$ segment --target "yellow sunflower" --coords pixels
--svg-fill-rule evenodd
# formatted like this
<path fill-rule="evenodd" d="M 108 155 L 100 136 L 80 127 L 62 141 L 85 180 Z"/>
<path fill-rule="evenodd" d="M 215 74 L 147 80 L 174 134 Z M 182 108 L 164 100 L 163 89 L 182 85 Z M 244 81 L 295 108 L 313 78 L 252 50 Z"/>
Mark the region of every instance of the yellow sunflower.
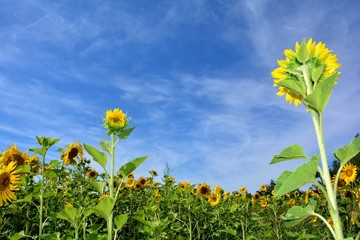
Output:
<path fill-rule="evenodd" d="M 211 189 L 209 185 L 205 183 L 201 184 L 199 184 L 197 189 L 196 191 L 198 195 L 198 196 L 202 197 L 206 197 L 206 196 L 210 195 L 211 191 Z"/>
<path fill-rule="evenodd" d="M 344 180 L 347 183 L 345 184 L 349 184 L 355 181 L 356 179 L 357 171 L 357 167 L 354 165 L 350 163 L 349 164 L 345 164 L 345 165 L 342 170 L 340 174 L 340 179 Z"/>
<path fill-rule="evenodd" d="M 259 192 L 255 192 L 253 196 L 252 195 L 252 199 L 257 200 L 259 200 L 260 196 L 260 193 Z"/>
<path fill-rule="evenodd" d="M 135 185 L 135 181 L 134 178 L 130 177 L 128 179 L 127 177 L 126 186 L 127 187 L 129 188 L 134 186 Z"/>
<path fill-rule="evenodd" d="M 79 159 L 80 163 L 82 161 L 84 154 L 82 146 L 77 142 L 75 140 L 75 142 L 67 147 L 66 151 L 62 154 L 61 155 L 62 161 L 63 159 L 65 166 L 70 165 L 72 161 L 76 161 L 76 159 Z"/>
<path fill-rule="evenodd" d="M 91 170 L 86 172 L 86 175 L 90 178 L 96 179 L 98 176 L 98 172 L 96 170 L 92 168 Z"/>
<path fill-rule="evenodd" d="M 263 192 L 267 190 L 267 188 L 266 184 L 264 184 L 260 186 L 260 191 L 264 191 Z"/>
<path fill-rule="evenodd" d="M 30 165 L 32 167 L 32 171 L 35 173 L 39 173 L 41 171 L 40 160 L 37 156 L 33 155 L 33 156 L 28 157 L 26 161 L 26 164 Z"/>
<path fill-rule="evenodd" d="M 268 196 L 264 197 L 266 196 L 262 196 L 261 198 L 260 196 L 260 206 L 263 207 L 267 207 L 269 203 L 269 199 Z"/>
<path fill-rule="evenodd" d="M 219 204 L 221 197 L 222 196 L 218 193 L 214 193 L 216 192 L 213 193 L 208 196 L 208 200 L 211 206 L 217 206 L 215 205 Z"/>
<path fill-rule="evenodd" d="M 126 128 L 129 120 L 126 115 L 127 114 L 123 113 L 121 109 L 117 108 L 113 109 L 115 110 L 107 110 L 106 112 L 106 116 L 103 120 L 104 123 L 104 127 L 108 130 L 110 134 L 112 133 L 117 134 L 122 130 Z"/>
<path fill-rule="evenodd" d="M 158 174 L 155 170 L 151 169 L 153 170 L 149 170 L 151 171 L 149 172 L 153 177 L 157 177 L 158 175 Z"/>
<path fill-rule="evenodd" d="M 246 193 L 247 191 L 246 187 L 244 186 L 243 185 L 240 189 L 241 194 L 242 193 Z"/>
<path fill-rule="evenodd" d="M 179 182 L 177 186 L 177 188 L 182 188 L 186 189 L 190 188 L 190 181 L 187 181 L 183 182 Z"/>
<path fill-rule="evenodd" d="M 279 67 L 272 71 L 272 75 L 274 82 L 274 86 L 279 86 L 277 95 L 281 96 L 286 95 L 286 99 L 290 104 L 294 103 L 297 106 L 302 103 L 303 99 L 314 89 L 317 84 L 328 77 L 338 73 L 337 69 L 342 65 L 337 62 L 338 60 L 336 55 L 331 53 L 332 51 L 327 48 L 325 44 L 321 42 L 317 43 L 310 38 L 309 41 L 304 40 L 301 46 L 298 42 L 296 42 L 295 51 L 288 49 L 284 50 L 285 59 L 281 60 L 278 60 Z M 308 72 L 310 84 L 305 82 L 304 77 L 304 69 L 308 69 Z M 296 84 L 297 87 L 292 86 L 291 88 L 289 84 L 284 85 L 283 81 L 289 81 Z M 302 46 L 306 47 L 305 53 L 300 50 Z M 301 68 L 307 66 L 303 69 Z"/>
<path fill-rule="evenodd" d="M 16 197 L 13 191 L 15 191 L 19 189 L 16 185 L 20 184 L 21 180 L 21 175 L 16 173 L 19 171 L 14 171 L 16 164 L 14 161 L 10 161 L 8 165 L 3 167 L 0 171 L 0 206 L 7 205 L 9 201 L 14 200 L 16 200 Z"/>
<path fill-rule="evenodd" d="M 136 184 L 140 187 L 144 187 L 146 185 L 147 181 L 147 179 L 141 176 L 142 177 L 139 177 Z"/>
<path fill-rule="evenodd" d="M 7 148 L 7 151 L 3 151 L 1 156 L 0 159 L 0 164 L 6 166 L 11 162 L 15 162 L 17 166 L 23 165 L 28 163 L 27 162 L 29 157 L 27 154 L 27 151 L 23 153 L 20 152 L 16 145 L 15 143 L 14 145 Z"/>

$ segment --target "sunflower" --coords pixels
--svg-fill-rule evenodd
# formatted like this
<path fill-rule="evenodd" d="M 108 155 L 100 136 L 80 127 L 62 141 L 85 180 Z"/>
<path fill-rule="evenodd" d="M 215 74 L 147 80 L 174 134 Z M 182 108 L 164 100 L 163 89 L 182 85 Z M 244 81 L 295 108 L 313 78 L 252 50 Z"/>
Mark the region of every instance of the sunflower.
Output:
<path fill-rule="evenodd" d="M 129 188 L 134 186 L 135 185 L 135 181 L 134 178 L 130 177 L 128 179 L 127 177 L 126 186 L 127 187 Z"/>
<path fill-rule="evenodd" d="M 4 166 L 6 166 L 11 162 L 15 162 L 17 166 L 23 165 L 27 163 L 29 156 L 27 155 L 27 151 L 23 153 L 20 152 L 15 143 L 14 145 L 7 148 L 7 151 L 3 151 L 1 156 L 0 159 L 0 164 Z"/>
<path fill-rule="evenodd" d="M 94 169 L 92 168 L 91 170 L 86 172 L 86 174 L 89 178 L 96 179 L 98 176 L 98 172 Z"/>
<path fill-rule="evenodd" d="M 224 191 L 223 200 L 225 201 L 229 199 L 230 197 L 230 193 L 226 191 L 225 193 Z"/>
<path fill-rule="evenodd" d="M 264 191 L 263 192 L 267 190 L 267 188 L 266 184 L 264 184 L 260 186 L 260 191 Z"/>
<path fill-rule="evenodd" d="M 241 194 L 242 193 L 246 193 L 247 191 L 246 187 L 244 186 L 243 185 L 240 189 Z"/>
<path fill-rule="evenodd" d="M 186 189 L 190 188 L 190 181 L 187 181 L 183 182 L 179 182 L 177 186 L 177 188 L 182 188 Z"/>
<path fill-rule="evenodd" d="M 196 189 L 198 196 L 202 197 L 206 197 L 206 196 L 210 195 L 211 191 L 211 189 L 209 185 L 205 183 L 201 184 L 199 184 L 197 190 Z"/>
<path fill-rule="evenodd" d="M 154 177 L 157 177 L 158 175 L 158 173 L 154 170 L 153 169 L 148 172 Z"/>
<path fill-rule="evenodd" d="M 264 196 L 263 195 L 260 199 L 260 206 L 263 207 L 267 207 L 269 203 L 269 198 Z"/>
<path fill-rule="evenodd" d="M 215 205 L 219 204 L 221 197 L 222 196 L 218 193 L 214 193 L 216 192 L 213 193 L 208 196 L 208 200 L 211 206 L 217 206 Z"/>
<path fill-rule="evenodd" d="M 35 173 L 39 173 L 41 171 L 40 160 L 37 156 L 33 155 L 33 156 L 28 157 L 26 161 L 26 164 L 30 165 L 32 167 L 32 171 Z"/>
<path fill-rule="evenodd" d="M 142 177 L 139 177 L 136 183 L 137 186 L 140 187 L 144 187 L 146 185 L 147 181 L 147 179 L 141 176 Z"/>
<path fill-rule="evenodd" d="M 76 159 L 79 159 L 80 163 L 82 161 L 84 153 L 82 147 L 79 143 L 75 141 L 75 142 L 67 147 L 66 151 L 62 154 L 61 155 L 62 161 L 63 159 L 65 166 L 70 165 L 72 161 L 76 161 Z"/>
<path fill-rule="evenodd" d="M 20 189 L 15 185 L 18 185 L 21 181 L 21 179 L 20 174 L 17 174 L 18 170 L 14 171 L 16 164 L 14 161 L 10 161 L 8 165 L 3 167 L 0 171 L 0 206 L 7 205 L 9 201 L 14 200 L 16 200 L 16 197 L 13 191 Z"/>
<path fill-rule="evenodd" d="M 328 77 L 340 73 L 336 70 L 342 65 L 336 62 L 338 61 L 336 54 L 331 54 L 332 51 L 327 48 L 325 44 L 321 42 L 317 43 L 310 38 L 309 41 L 304 40 L 301 45 L 296 41 L 295 51 L 288 49 L 284 50 L 285 59 L 281 60 L 278 60 L 279 67 L 272 71 L 272 75 L 274 82 L 274 86 L 279 86 L 277 95 L 281 96 L 286 95 L 286 99 L 291 105 L 294 101 L 295 107 L 302 103 L 303 99 L 315 88 L 317 84 Z M 293 84 L 283 85 L 285 80 L 294 83 L 298 87 L 287 87 Z M 308 75 L 310 83 L 305 83 L 304 74 Z M 303 70 L 308 68 L 309 72 L 308 73 Z M 306 66 L 305 69 L 301 67 Z"/>
<path fill-rule="evenodd" d="M 117 108 L 113 109 L 115 110 L 107 110 L 106 113 L 106 117 L 103 119 L 104 125 L 105 128 L 108 129 L 108 134 L 117 134 L 127 127 L 127 124 L 129 120 L 126 115 L 126 114 L 123 113 L 121 109 Z"/>
<path fill-rule="evenodd" d="M 345 164 L 345 165 L 342 170 L 340 174 L 340 179 L 344 180 L 347 183 L 345 184 L 349 184 L 355 181 L 356 179 L 357 171 L 357 167 L 354 165 L 350 163 L 349 164 Z"/>
<path fill-rule="evenodd" d="M 222 188 L 217 185 L 215 185 L 214 189 L 214 193 L 219 194 L 221 195 L 224 191 Z"/>

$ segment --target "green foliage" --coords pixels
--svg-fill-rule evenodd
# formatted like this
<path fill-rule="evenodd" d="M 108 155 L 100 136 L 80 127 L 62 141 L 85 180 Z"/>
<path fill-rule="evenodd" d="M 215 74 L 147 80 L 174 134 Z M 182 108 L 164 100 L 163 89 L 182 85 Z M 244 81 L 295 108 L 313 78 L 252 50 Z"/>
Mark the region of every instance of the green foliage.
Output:
<path fill-rule="evenodd" d="M 93 158 L 93 159 L 103 167 L 104 171 L 106 171 L 107 161 L 107 155 L 105 153 L 98 150 L 94 147 L 86 144 L 85 143 L 83 144 L 85 149 Z"/>
<path fill-rule="evenodd" d="M 305 154 L 301 146 L 297 144 L 295 144 L 291 146 L 286 148 L 279 154 L 274 156 L 270 164 L 274 164 L 280 162 L 291 160 L 300 159 L 308 159 L 308 158 Z"/>

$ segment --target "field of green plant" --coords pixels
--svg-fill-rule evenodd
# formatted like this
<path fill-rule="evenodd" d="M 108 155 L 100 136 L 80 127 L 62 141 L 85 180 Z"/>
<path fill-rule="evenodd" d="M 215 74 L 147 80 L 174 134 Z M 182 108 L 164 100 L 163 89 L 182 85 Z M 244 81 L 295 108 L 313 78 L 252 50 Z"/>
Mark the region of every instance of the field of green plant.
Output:
<path fill-rule="evenodd" d="M 360 239 L 360 223 L 358 218 L 360 205 L 360 185 L 356 178 L 360 159 L 360 138 L 358 134 L 351 143 L 334 152 L 335 161 L 330 165 L 327 159 L 323 138 L 322 113 L 330 97 L 334 85 L 338 78 L 337 70 L 340 66 L 335 55 L 321 42 L 317 44 L 310 39 L 296 44 L 295 51 L 288 49 L 284 51 L 286 59 L 278 61 L 280 67 L 274 70 L 272 74 L 275 85 L 279 87 L 278 95 L 285 95 L 288 102 L 298 105 L 303 104 L 313 119 L 320 153 L 310 157 L 306 156 L 302 148 L 296 144 L 286 148 L 271 160 L 271 164 L 296 159 L 304 159 L 305 163 L 293 171 L 286 170 L 276 180 L 262 186 L 254 193 L 249 193 L 246 188 L 239 183 L 239 190 L 231 193 L 227 192 L 219 186 L 211 186 L 205 183 L 178 182 L 171 174 L 168 165 L 161 175 L 155 170 L 150 170 L 148 176 L 137 176 L 135 170 L 148 156 L 141 157 L 125 163 L 119 169 L 115 169 L 115 162 L 122 163 L 121 159 L 115 159 L 116 146 L 129 137 L 135 127 L 129 125 L 130 119 L 120 109 L 108 110 L 103 119 L 108 141 L 101 140 L 98 147 L 80 144 L 76 141 L 66 146 L 58 146 L 58 138 L 36 137 L 39 147 L 21 151 L 16 144 L 8 146 L 2 152 L 0 158 L 0 239 L 108 239 L 273 239 Z M 59 150 L 59 159 L 47 159 L 47 153 L 50 148 Z M 94 162 L 104 170 L 98 173 L 93 167 Z M 306 190 L 300 190 L 306 183 L 313 186 Z"/>

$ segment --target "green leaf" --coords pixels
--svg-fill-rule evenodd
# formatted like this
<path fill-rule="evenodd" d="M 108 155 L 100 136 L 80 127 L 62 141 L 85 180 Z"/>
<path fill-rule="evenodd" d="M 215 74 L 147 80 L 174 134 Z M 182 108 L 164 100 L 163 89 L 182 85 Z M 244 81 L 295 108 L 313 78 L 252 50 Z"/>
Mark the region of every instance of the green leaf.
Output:
<path fill-rule="evenodd" d="M 16 166 L 16 169 L 15 167 L 14 171 L 18 171 L 18 173 L 27 173 L 31 171 L 31 166 L 29 165 L 18 165 L 20 166 Z"/>
<path fill-rule="evenodd" d="M 232 235 L 237 236 L 237 234 L 236 230 L 230 229 L 222 229 L 224 230 L 220 230 L 220 232 L 224 232 Z"/>
<path fill-rule="evenodd" d="M 359 154 L 360 150 L 360 136 L 357 136 L 350 144 L 338 149 L 334 152 L 335 157 L 344 165 L 346 163 L 358 154 Z"/>
<path fill-rule="evenodd" d="M 102 224 L 94 224 L 88 229 L 90 233 L 97 233 L 100 228 L 102 228 Z"/>
<path fill-rule="evenodd" d="M 105 171 L 106 171 L 107 157 L 107 155 L 103 152 L 101 152 L 94 147 L 84 144 L 83 144 L 86 151 L 92 156 L 94 160 L 102 166 Z"/>
<path fill-rule="evenodd" d="M 30 192 L 30 194 L 21 199 L 19 199 L 15 202 L 31 202 L 32 198 L 32 194 Z"/>
<path fill-rule="evenodd" d="M 111 142 L 107 141 L 100 141 L 100 147 L 105 151 L 109 153 L 111 152 Z"/>
<path fill-rule="evenodd" d="M 128 218 L 127 214 L 123 214 L 115 216 L 114 221 L 116 228 L 117 232 L 118 231 L 124 226 L 128 219 Z"/>
<path fill-rule="evenodd" d="M 312 71 L 312 79 L 314 83 L 317 83 L 323 73 L 325 69 L 325 68 L 324 64 L 323 66 L 321 66 L 317 68 Z"/>
<path fill-rule="evenodd" d="M 319 83 L 317 85 L 311 94 L 304 98 L 304 102 L 310 107 L 314 109 L 318 112 L 321 113 L 324 109 L 326 105 L 330 98 L 333 87 L 334 84 L 337 77 L 337 73 L 325 79 Z"/>
<path fill-rule="evenodd" d="M 60 138 L 56 138 L 44 137 L 45 136 L 40 137 L 36 136 L 37 140 L 39 144 L 47 149 L 48 149 L 53 145 L 60 141 Z"/>
<path fill-rule="evenodd" d="M 274 156 L 270 164 L 274 164 L 280 162 L 297 159 L 308 159 L 308 158 L 305 154 L 301 146 L 297 144 L 295 144 L 293 145 L 282 150 L 283 151 L 279 154 Z"/>
<path fill-rule="evenodd" d="M 81 209 L 73 208 L 75 207 L 69 207 L 71 208 L 67 208 L 63 209 L 60 213 L 57 213 L 56 217 L 62 219 L 69 221 L 73 226 L 77 226 L 79 218 L 81 217 Z"/>
<path fill-rule="evenodd" d="M 49 164 L 50 169 L 51 168 L 55 168 L 61 164 L 62 163 L 58 160 L 51 160 Z"/>
<path fill-rule="evenodd" d="M 44 147 L 42 148 L 32 148 L 28 150 L 35 153 L 36 153 L 42 156 L 46 156 L 45 155 L 47 151 L 48 150 Z"/>
<path fill-rule="evenodd" d="M 24 231 L 20 231 L 22 232 L 16 233 L 9 239 L 12 240 L 17 240 L 27 236 L 28 235 L 25 235 Z"/>
<path fill-rule="evenodd" d="M 115 201 L 115 199 L 110 197 L 105 197 L 105 198 L 100 200 L 97 206 L 96 206 L 92 208 L 95 213 L 107 220 L 108 220 L 111 214 L 114 207 Z"/>
<path fill-rule="evenodd" d="M 310 203 L 304 208 L 300 206 L 295 206 L 288 210 L 287 212 L 282 218 L 289 221 L 285 223 L 286 227 L 291 227 L 296 225 L 308 217 L 314 214 L 314 211 L 317 203 L 315 200 L 311 199 L 310 198 Z"/>
<path fill-rule="evenodd" d="M 104 194 L 104 190 L 106 186 L 107 182 L 103 181 L 91 181 L 90 183 L 95 190 L 101 194 Z"/>
<path fill-rule="evenodd" d="M 309 54 L 307 50 L 307 44 L 306 39 L 304 39 L 301 44 L 297 54 L 297 60 L 301 63 L 305 64 L 308 60 L 309 58 Z"/>
<path fill-rule="evenodd" d="M 274 197 L 280 197 L 308 183 L 312 183 L 317 180 L 315 180 L 315 176 L 318 165 L 320 159 L 319 155 L 314 155 L 309 162 L 308 162 L 304 164 L 299 167 L 293 172 L 287 170 L 281 174 L 279 178 L 274 182 L 276 183 L 275 188 L 275 193 Z"/>
<path fill-rule="evenodd" d="M 304 97 L 305 97 L 306 91 L 306 86 L 304 82 L 302 81 L 286 80 L 282 80 L 275 85 L 280 86 L 281 86 L 291 90 L 296 93 Z"/>
<path fill-rule="evenodd" d="M 126 176 L 127 176 L 132 172 L 138 167 L 146 160 L 148 156 L 144 156 L 135 159 L 123 165 L 119 170 L 117 174 L 119 175 Z"/>
<path fill-rule="evenodd" d="M 119 139 L 127 139 L 128 137 L 134 129 L 136 127 L 134 126 L 130 128 L 128 128 L 120 132 L 121 133 L 117 135 Z"/>

